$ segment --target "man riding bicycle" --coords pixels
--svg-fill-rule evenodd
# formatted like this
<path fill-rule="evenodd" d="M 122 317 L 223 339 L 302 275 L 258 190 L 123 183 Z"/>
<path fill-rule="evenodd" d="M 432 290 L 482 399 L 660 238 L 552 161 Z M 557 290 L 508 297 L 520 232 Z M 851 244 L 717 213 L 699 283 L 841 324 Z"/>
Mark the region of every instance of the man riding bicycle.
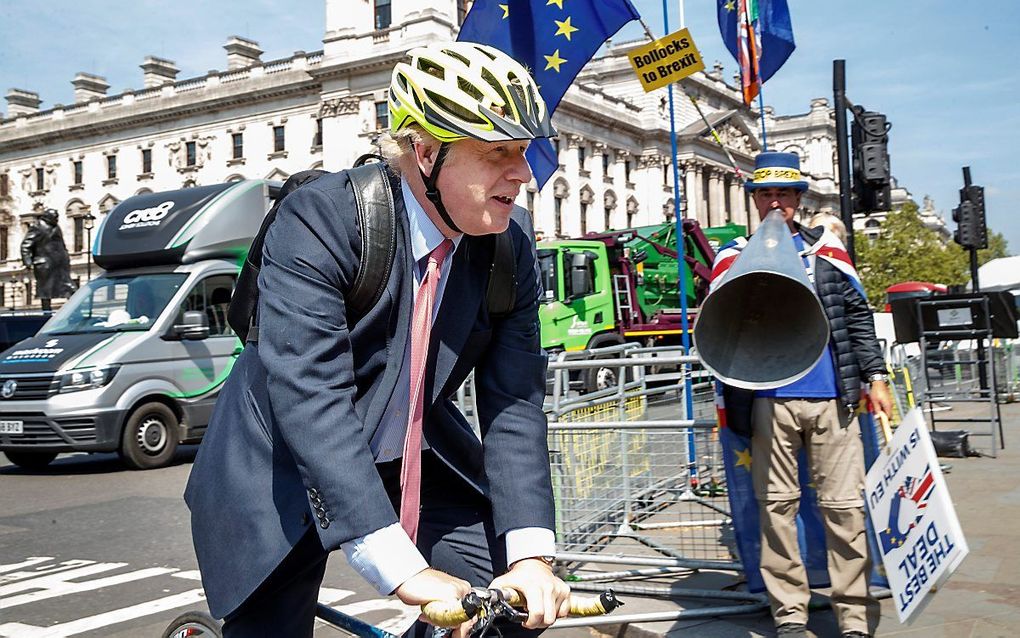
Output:
<path fill-rule="evenodd" d="M 354 189 L 346 171 L 324 176 L 287 195 L 266 237 L 259 283 L 258 342 L 248 341 L 220 395 L 184 495 L 192 512 L 193 539 L 211 612 L 225 618 L 224 635 L 230 638 L 265 635 L 312 636 L 317 594 L 330 550 L 343 549 L 351 565 L 383 594 L 394 594 L 408 605 L 462 597 L 475 585 L 517 589 L 527 601 L 529 630 L 543 628 L 568 612 L 568 587 L 551 572 L 554 515 L 544 417 L 545 357 L 539 345 L 538 302 L 541 293 L 533 243 L 510 216 L 518 190 L 532 178 L 524 154 L 531 139 L 556 135 L 532 76 L 508 55 L 486 46 L 458 41 L 417 48 L 393 71 L 389 95 L 390 135 L 385 147 L 398 228 L 392 271 L 380 300 L 361 317 L 345 305 L 362 255 Z M 490 317 L 485 301 L 493 248 L 490 236 L 509 227 L 516 257 L 516 302 L 506 317 Z M 481 441 L 449 398 L 474 369 Z"/>

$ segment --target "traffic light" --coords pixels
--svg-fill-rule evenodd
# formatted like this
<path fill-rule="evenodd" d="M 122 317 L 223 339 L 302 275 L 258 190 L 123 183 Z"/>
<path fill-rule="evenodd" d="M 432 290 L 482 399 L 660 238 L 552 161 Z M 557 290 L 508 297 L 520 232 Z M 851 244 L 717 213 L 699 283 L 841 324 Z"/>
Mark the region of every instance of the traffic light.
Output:
<path fill-rule="evenodd" d="M 960 205 L 953 210 L 952 216 L 957 225 L 957 229 L 954 234 L 955 241 L 962 246 L 968 248 L 982 249 L 987 248 L 988 244 L 983 187 L 975 185 L 970 185 L 960 189 Z"/>
<path fill-rule="evenodd" d="M 887 211 L 891 209 L 891 179 L 890 160 L 888 150 L 888 132 L 891 127 L 884 114 L 865 110 L 859 106 L 853 108 L 854 118 L 851 129 L 853 160 L 853 178 L 854 212 L 870 213 L 876 211 Z"/>

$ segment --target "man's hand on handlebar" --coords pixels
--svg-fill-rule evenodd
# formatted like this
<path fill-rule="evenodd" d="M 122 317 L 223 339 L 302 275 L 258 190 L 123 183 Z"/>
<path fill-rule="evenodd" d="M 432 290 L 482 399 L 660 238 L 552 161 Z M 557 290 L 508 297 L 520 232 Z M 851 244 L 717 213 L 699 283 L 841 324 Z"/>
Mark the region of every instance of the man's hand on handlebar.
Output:
<path fill-rule="evenodd" d="M 435 569 L 427 568 L 404 582 L 393 593 L 405 604 L 418 607 L 435 600 L 459 600 L 471 591 L 471 585 L 464 580 Z M 472 618 L 455 628 L 452 637 L 457 638 L 464 638 L 469 635 L 471 628 L 476 620 Z M 421 620 L 427 622 L 429 620 L 422 615 Z"/>
<path fill-rule="evenodd" d="M 494 589 L 509 588 L 518 591 L 524 598 L 529 618 L 523 623 L 524 628 L 533 629 L 548 627 L 558 618 L 568 616 L 570 609 L 570 590 L 566 583 L 554 575 L 550 566 L 538 558 L 528 558 L 515 562 L 509 572 L 493 580 L 489 587 Z"/>

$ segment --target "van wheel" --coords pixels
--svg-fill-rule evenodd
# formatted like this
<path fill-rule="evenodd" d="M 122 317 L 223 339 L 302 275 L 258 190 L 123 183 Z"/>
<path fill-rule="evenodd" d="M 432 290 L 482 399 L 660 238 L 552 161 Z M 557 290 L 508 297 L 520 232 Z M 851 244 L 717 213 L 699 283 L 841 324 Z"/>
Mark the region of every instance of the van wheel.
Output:
<path fill-rule="evenodd" d="M 134 411 L 127 421 L 122 435 L 120 455 L 123 460 L 130 468 L 141 470 L 156 468 L 166 465 L 173 457 L 178 444 L 178 419 L 170 408 L 160 402 L 151 402 L 142 405 Z"/>
<path fill-rule="evenodd" d="M 11 462 L 24 469 L 35 470 L 41 469 L 47 466 L 57 457 L 58 453 L 42 452 L 34 452 L 8 451 L 4 453 Z"/>

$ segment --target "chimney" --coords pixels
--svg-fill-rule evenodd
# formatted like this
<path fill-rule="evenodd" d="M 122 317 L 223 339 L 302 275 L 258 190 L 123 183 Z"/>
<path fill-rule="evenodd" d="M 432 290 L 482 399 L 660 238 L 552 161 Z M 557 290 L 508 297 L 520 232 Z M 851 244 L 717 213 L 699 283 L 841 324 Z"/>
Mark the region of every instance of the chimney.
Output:
<path fill-rule="evenodd" d="M 14 88 L 12 88 L 7 91 L 6 99 L 8 106 L 7 118 L 13 118 L 22 115 L 30 115 L 38 112 L 41 102 L 38 93 Z"/>
<path fill-rule="evenodd" d="M 91 101 L 93 99 L 106 97 L 109 86 L 108 82 L 103 77 L 82 72 L 78 72 L 73 81 L 75 103 L 83 103 Z"/>
<path fill-rule="evenodd" d="M 231 71 L 252 66 L 260 63 L 260 57 L 263 52 L 257 42 L 236 36 L 231 36 L 223 47 L 227 52 L 227 59 L 228 71 Z"/>
<path fill-rule="evenodd" d="M 144 73 L 144 85 L 145 89 L 158 87 L 164 84 L 174 82 L 179 71 L 174 62 L 153 56 L 147 56 L 140 67 Z"/>

